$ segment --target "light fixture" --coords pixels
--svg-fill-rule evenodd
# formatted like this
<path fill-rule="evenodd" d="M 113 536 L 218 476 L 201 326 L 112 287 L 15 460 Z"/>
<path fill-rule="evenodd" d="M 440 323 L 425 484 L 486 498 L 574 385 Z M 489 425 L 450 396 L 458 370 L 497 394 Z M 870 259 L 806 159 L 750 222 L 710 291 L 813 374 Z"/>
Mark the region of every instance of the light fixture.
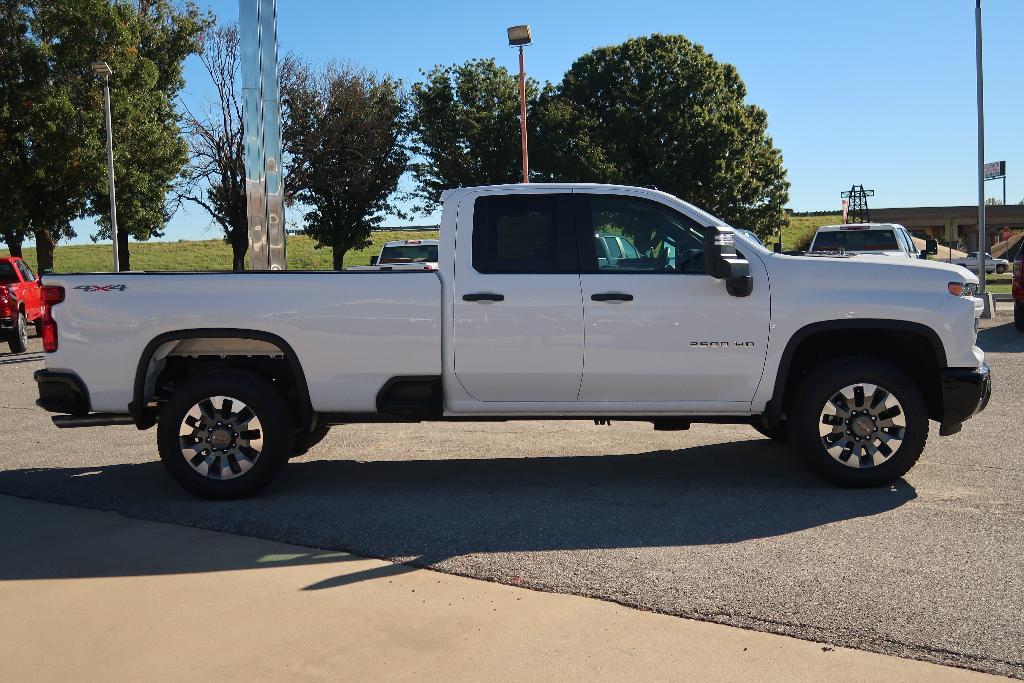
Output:
<path fill-rule="evenodd" d="M 507 32 L 509 45 L 514 47 L 528 45 L 532 44 L 532 33 L 529 25 L 517 25 L 519 26 L 508 27 Z"/>

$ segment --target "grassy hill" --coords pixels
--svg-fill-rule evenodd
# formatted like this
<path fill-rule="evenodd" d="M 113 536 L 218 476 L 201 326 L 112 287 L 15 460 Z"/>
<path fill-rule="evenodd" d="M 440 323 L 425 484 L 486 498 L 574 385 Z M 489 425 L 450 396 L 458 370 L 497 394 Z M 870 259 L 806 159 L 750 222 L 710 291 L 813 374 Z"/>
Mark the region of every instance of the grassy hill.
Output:
<path fill-rule="evenodd" d="M 837 224 L 842 222 L 842 214 L 832 214 L 830 215 L 806 216 L 789 216 L 789 225 L 783 228 L 782 234 L 784 250 L 792 250 L 809 246 L 809 241 L 819 226 Z M 768 243 L 769 249 L 772 245 L 769 239 Z"/>
<path fill-rule="evenodd" d="M 229 270 L 231 266 L 231 249 L 221 240 L 135 243 L 130 244 L 132 270 L 172 271 L 204 270 Z M 110 271 L 112 258 L 110 243 L 105 244 L 57 246 L 54 256 L 54 270 L 58 272 L 77 272 Z M 302 236 L 289 236 L 287 244 L 289 270 L 328 270 L 332 268 L 332 249 L 315 249 L 313 239 Z M 368 249 L 347 252 L 344 265 L 367 265 L 372 255 L 378 254 L 383 244 L 388 240 L 436 238 L 436 233 L 421 231 L 384 231 L 372 233 L 373 244 Z M 34 269 L 37 265 L 35 248 L 24 248 L 24 257 Z M 0 255 L 8 255 L 7 250 L 0 250 Z"/>

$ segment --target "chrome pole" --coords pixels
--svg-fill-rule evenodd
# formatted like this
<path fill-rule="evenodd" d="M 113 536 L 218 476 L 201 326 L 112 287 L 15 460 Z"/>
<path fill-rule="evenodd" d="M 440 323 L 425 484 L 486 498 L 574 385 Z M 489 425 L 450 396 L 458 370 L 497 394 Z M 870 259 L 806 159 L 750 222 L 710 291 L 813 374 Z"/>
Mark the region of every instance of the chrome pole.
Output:
<path fill-rule="evenodd" d="M 104 75 L 104 103 L 108 169 L 108 181 L 110 205 L 110 217 L 114 272 L 120 272 L 118 228 L 117 224 L 114 167 L 112 145 L 112 129 L 109 84 L 109 75 Z"/>

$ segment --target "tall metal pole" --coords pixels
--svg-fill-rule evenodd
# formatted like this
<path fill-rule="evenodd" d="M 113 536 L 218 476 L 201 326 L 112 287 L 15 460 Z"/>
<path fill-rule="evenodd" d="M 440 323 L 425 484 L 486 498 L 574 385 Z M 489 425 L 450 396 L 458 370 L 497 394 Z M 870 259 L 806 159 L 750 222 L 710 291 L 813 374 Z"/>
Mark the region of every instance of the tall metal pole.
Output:
<path fill-rule="evenodd" d="M 525 73 L 524 50 L 522 45 L 519 45 L 519 86 L 521 117 L 521 138 L 522 160 L 522 183 L 529 183 L 528 156 L 527 125 L 527 114 Z"/>
<path fill-rule="evenodd" d="M 982 37 L 982 19 L 981 0 L 976 0 L 975 18 L 976 30 L 977 105 L 978 117 L 978 255 L 977 263 L 979 282 L 979 292 L 984 294 L 986 290 L 985 256 L 987 243 L 986 239 L 984 173 L 985 136 L 984 125 L 984 99 Z"/>
<path fill-rule="evenodd" d="M 104 75 L 104 101 L 106 136 L 108 168 L 108 181 L 110 204 L 110 218 L 113 252 L 113 258 L 114 272 L 120 272 L 118 226 L 117 226 L 114 169 L 112 145 L 112 130 L 109 85 L 109 75 Z"/>

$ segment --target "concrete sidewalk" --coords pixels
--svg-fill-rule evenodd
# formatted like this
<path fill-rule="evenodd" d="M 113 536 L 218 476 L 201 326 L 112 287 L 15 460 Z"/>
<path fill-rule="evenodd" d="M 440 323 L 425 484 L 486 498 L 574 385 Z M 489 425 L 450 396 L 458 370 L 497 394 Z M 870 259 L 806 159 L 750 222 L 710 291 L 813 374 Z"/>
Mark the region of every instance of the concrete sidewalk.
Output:
<path fill-rule="evenodd" d="M 0 496 L 0 606 L 0 680 L 273 679 L 288 677 L 347 679 L 605 679 L 966 680 L 983 678 L 982 674 L 635 610 L 591 599 L 537 592 L 335 553 L 177 526 L 133 520 L 114 514 Z"/>

